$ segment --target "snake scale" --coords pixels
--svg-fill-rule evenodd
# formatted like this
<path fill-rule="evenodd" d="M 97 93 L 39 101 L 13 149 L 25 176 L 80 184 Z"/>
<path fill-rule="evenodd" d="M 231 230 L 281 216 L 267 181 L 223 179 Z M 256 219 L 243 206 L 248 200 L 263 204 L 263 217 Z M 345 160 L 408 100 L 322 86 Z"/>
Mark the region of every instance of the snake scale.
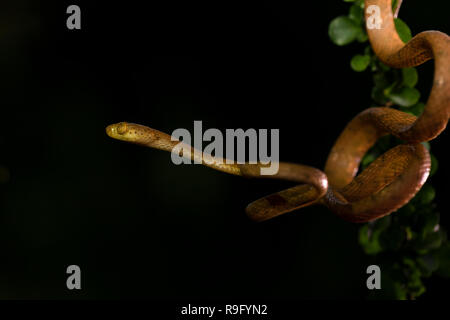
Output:
<path fill-rule="evenodd" d="M 323 171 L 304 165 L 280 162 L 278 173 L 270 176 L 260 174 L 261 164 L 226 164 L 215 161 L 213 156 L 203 154 L 202 164 L 227 173 L 252 178 L 270 178 L 288 180 L 300 185 L 269 195 L 253 202 L 246 207 L 246 214 L 255 221 L 263 221 L 297 209 L 316 203 L 324 205 L 341 218 L 351 222 L 360 223 L 371 221 L 392 213 L 407 203 L 421 188 L 428 177 L 430 169 L 430 154 L 421 143 L 436 138 L 446 127 L 450 113 L 450 39 L 446 34 L 436 31 L 426 31 L 418 34 L 405 44 L 398 35 L 395 26 L 391 0 L 365 0 L 365 9 L 374 4 L 379 7 L 382 20 L 381 28 L 367 29 L 370 44 L 378 58 L 387 65 L 394 68 L 403 68 L 417 66 L 434 58 L 434 77 L 432 89 L 423 113 L 417 117 L 389 107 L 373 107 L 361 112 L 347 124 L 330 151 Z M 123 122 L 107 126 L 106 131 L 109 136 L 116 139 L 171 152 L 178 141 L 172 141 L 171 136 L 154 129 L 137 124 Z M 357 175 L 361 159 L 379 138 L 390 133 L 405 142 L 389 150 L 374 161 L 363 171 Z M 183 150 L 189 150 L 182 156 L 195 159 L 198 153 L 189 146 Z"/>

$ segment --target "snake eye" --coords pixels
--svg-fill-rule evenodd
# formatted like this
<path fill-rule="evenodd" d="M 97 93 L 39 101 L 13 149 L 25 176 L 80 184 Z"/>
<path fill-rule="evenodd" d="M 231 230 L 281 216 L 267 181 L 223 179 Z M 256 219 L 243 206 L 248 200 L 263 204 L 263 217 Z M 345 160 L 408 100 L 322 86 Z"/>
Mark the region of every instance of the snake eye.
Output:
<path fill-rule="evenodd" d="M 117 133 L 122 135 L 123 134 L 127 132 L 128 128 L 127 129 L 127 124 L 124 122 L 120 123 L 119 123 L 117 127 Z"/>

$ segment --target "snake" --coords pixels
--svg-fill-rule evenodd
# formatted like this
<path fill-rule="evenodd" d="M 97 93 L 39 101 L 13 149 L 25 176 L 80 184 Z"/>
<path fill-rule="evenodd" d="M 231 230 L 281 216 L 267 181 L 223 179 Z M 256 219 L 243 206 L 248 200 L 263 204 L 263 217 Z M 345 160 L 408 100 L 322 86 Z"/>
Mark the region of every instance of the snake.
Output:
<path fill-rule="evenodd" d="M 365 0 L 365 9 L 373 5 L 378 6 L 382 23 L 379 28 L 366 28 L 370 44 L 376 56 L 385 64 L 393 68 L 405 68 L 418 66 L 434 58 L 434 72 L 433 85 L 422 115 L 415 116 L 387 106 L 369 108 L 356 115 L 345 127 L 332 147 L 323 170 L 296 163 L 280 162 L 278 173 L 271 175 L 261 175 L 261 169 L 267 165 L 260 163 L 228 163 L 209 154 L 203 153 L 167 134 L 152 128 L 139 124 L 124 122 L 112 124 L 106 127 L 106 132 L 109 137 L 119 140 L 165 151 L 172 152 L 179 143 L 184 144 L 180 156 L 194 160 L 210 168 L 234 175 L 250 178 L 266 178 L 286 180 L 298 184 L 293 187 L 268 195 L 249 204 L 245 211 L 253 221 L 264 221 L 301 208 L 315 204 L 323 205 L 340 218 L 353 223 L 364 223 L 378 219 L 394 212 L 409 202 L 422 187 L 429 176 L 431 164 L 429 152 L 422 143 L 434 139 L 446 128 L 450 114 L 450 37 L 444 33 L 437 31 L 425 31 L 418 34 L 406 43 L 401 40 L 396 30 L 392 8 L 392 0 Z M 403 143 L 392 148 L 377 158 L 366 168 L 358 173 L 360 162 L 369 149 L 384 135 L 392 135 L 400 139 Z M 369 10 L 365 10 L 365 20 L 369 18 Z"/>

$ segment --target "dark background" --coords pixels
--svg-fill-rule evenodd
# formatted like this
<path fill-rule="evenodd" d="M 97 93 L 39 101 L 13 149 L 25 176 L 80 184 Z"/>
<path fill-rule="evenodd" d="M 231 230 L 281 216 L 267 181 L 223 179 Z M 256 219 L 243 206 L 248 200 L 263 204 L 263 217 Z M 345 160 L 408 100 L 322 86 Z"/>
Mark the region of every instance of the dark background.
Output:
<path fill-rule="evenodd" d="M 202 120 L 204 128 L 280 128 L 280 159 L 322 168 L 333 143 L 348 121 L 360 111 L 370 106 L 371 77 L 369 72 L 358 74 L 349 69 L 351 55 L 363 51 L 364 46 L 356 44 L 341 48 L 332 44 L 327 36 L 328 24 L 336 16 L 347 13 L 349 4 L 337 1 L 195 1 L 165 2 L 121 1 L 114 4 L 108 1 L 3 1 L 0 5 L 0 163 L 3 177 L 0 186 L 0 299 L 57 298 L 221 298 L 225 297 L 284 298 L 363 298 L 367 295 L 365 271 L 370 262 L 357 243 L 358 226 L 341 220 L 323 207 L 309 207 L 261 224 L 250 222 L 244 212 L 245 206 L 253 200 L 292 185 L 287 183 L 268 180 L 248 180 L 194 165 L 176 166 L 170 160 L 170 154 L 113 140 L 105 135 L 107 124 L 123 121 L 137 122 L 170 133 L 177 128 L 193 129 L 193 120 Z M 450 34 L 448 21 L 449 3 L 437 0 L 405 1 L 400 14 L 415 33 L 433 28 Z M 430 144 L 440 162 L 439 172 L 433 177 L 443 227 L 450 228 L 449 203 L 448 130 Z M 82 272 L 82 291 L 69 291 L 66 287 L 66 267 L 72 264 L 80 265 Z M 428 291 L 423 298 L 446 297 L 449 281 L 433 278 L 426 281 Z M 66 29 L 66 9 L 71 3 L 81 6 L 82 30 Z M 419 67 L 421 91 L 428 94 L 432 83 L 433 61 Z"/>

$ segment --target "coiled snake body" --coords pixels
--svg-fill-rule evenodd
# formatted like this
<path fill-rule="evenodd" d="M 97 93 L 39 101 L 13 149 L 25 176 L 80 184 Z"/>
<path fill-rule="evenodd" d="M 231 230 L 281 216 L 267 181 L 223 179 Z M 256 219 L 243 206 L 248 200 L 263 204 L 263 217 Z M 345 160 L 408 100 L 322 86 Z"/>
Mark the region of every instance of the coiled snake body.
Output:
<path fill-rule="evenodd" d="M 298 164 L 280 162 L 278 174 L 270 176 L 261 176 L 260 171 L 262 164 L 232 164 L 218 163 L 211 155 L 203 154 L 203 159 L 198 159 L 205 165 L 224 172 L 245 177 L 283 179 L 302 184 L 257 200 L 247 206 L 246 211 L 253 220 L 262 221 L 316 203 L 323 204 L 340 217 L 351 222 L 367 222 L 389 214 L 406 204 L 420 189 L 427 179 L 430 169 L 430 155 L 421 142 L 432 140 L 445 129 L 450 115 L 450 39 L 446 34 L 436 31 L 428 31 L 418 34 L 406 44 L 399 38 L 394 23 L 391 0 L 365 0 L 365 7 L 376 4 L 380 9 L 382 24 L 380 29 L 367 29 L 368 36 L 374 52 L 382 62 L 391 67 L 398 68 L 413 67 L 432 59 L 436 60 L 433 86 L 423 113 L 418 117 L 387 107 L 378 107 L 366 109 L 349 122 L 335 143 L 328 157 L 324 171 Z M 156 130 L 141 125 L 122 122 L 108 126 L 106 130 L 108 135 L 113 138 L 167 151 L 171 151 L 178 142 L 171 140 L 171 136 Z M 392 148 L 374 161 L 358 175 L 356 175 L 362 157 L 378 139 L 387 134 L 391 134 L 403 140 L 404 144 Z M 199 155 L 190 145 L 183 156 L 194 159 Z"/>

